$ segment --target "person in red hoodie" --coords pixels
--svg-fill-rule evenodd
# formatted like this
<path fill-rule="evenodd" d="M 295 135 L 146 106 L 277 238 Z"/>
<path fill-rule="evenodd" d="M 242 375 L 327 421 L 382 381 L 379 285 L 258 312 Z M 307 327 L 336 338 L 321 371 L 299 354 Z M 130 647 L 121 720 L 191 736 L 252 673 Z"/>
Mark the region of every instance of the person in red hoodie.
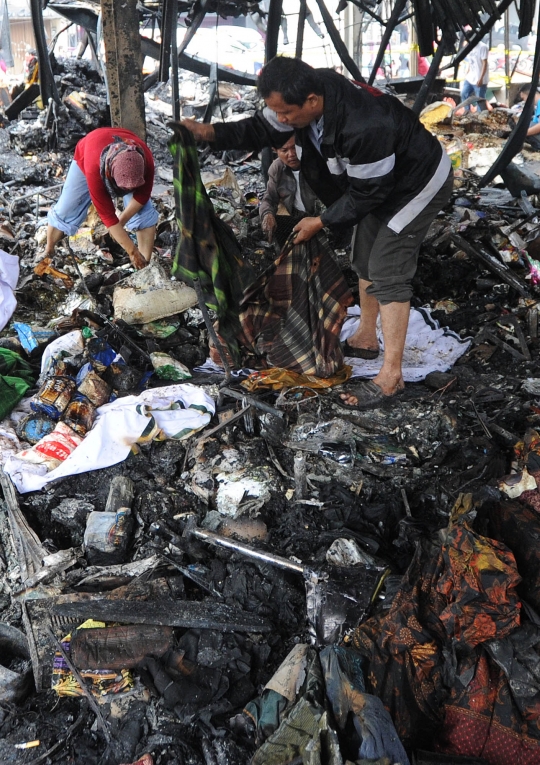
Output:
<path fill-rule="evenodd" d="M 44 256 L 52 257 L 57 243 L 65 236 L 73 236 L 86 218 L 91 201 L 100 218 L 112 237 L 127 253 L 132 264 L 139 269 L 145 267 L 150 259 L 154 243 L 158 214 L 150 200 L 154 177 L 154 159 L 148 147 L 136 134 L 124 128 L 100 128 L 91 132 L 78 142 L 60 198 L 48 214 L 47 242 Z M 117 215 L 114 202 L 117 197 L 123 197 L 124 209 Z M 136 232 L 137 245 L 133 242 L 126 229 Z"/>

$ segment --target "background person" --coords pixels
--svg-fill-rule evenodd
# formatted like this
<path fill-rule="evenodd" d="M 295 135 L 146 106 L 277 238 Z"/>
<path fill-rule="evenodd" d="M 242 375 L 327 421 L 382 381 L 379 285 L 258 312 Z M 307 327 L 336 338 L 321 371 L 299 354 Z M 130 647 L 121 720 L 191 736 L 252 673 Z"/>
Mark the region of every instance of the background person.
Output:
<path fill-rule="evenodd" d="M 278 156 L 271 165 L 268 172 L 268 184 L 259 209 L 262 230 L 270 243 L 279 227 L 278 242 L 282 246 L 300 214 L 314 215 L 318 209 L 317 198 L 306 182 L 300 170 L 300 161 L 297 156 L 294 135 L 280 148 L 274 148 Z M 278 227 L 278 218 L 280 223 Z"/>
<path fill-rule="evenodd" d="M 154 160 L 149 148 L 136 134 L 124 128 L 100 128 L 91 132 L 78 142 L 59 200 L 48 213 L 47 241 L 44 256 L 52 257 L 57 243 L 65 236 L 73 236 L 87 217 L 88 209 L 92 201 L 100 218 L 111 236 L 127 253 L 132 264 L 137 268 L 143 268 L 150 259 L 154 243 L 158 214 L 150 199 L 154 178 Z M 117 217 L 114 201 L 118 197 L 123 197 L 124 209 Z M 138 246 L 132 241 L 125 227 L 136 232 Z"/>
<path fill-rule="evenodd" d="M 537 90 L 534 96 L 535 107 L 529 128 L 526 135 L 525 142 L 528 143 L 533 150 L 540 150 L 540 94 Z M 526 101 L 532 86 L 530 82 L 521 87 L 519 94 L 522 101 Z"/>
<path fill-rule="evenodd" d="M 478 104 L 478 110 L 486 110 L 487 107 L 485 98 L 489 81 L 489 67 L 488 56 L 489 50 L 487 45 L 481 40 L 466 57 L 467 73 L 462 85 L 461 94 L 462 101 L 464 101 L 475 94 L 479 99 Z M 468 112 L 470 108 L 468 104 L 463 110 Z"/>

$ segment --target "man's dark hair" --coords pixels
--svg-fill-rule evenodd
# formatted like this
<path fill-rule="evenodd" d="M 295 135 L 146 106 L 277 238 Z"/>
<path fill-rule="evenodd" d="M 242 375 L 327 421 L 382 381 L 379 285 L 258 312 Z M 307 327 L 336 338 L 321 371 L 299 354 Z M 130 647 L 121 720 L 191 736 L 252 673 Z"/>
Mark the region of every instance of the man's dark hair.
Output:
<path fill-rule="evenodd" d="M 519 93 L 527 93 L 527 94 L 531 91 L 532 87 L 532 83 L 526 83 L 520 87 Z"/>
<path fill-rule="evenodd" d="M 261 96 L 265 99 L 269 97 L 272 92 L 276 92 L 280 94 L 286 104 L 303 106 L 310 94 L 324 95 L 324 90 L 316 70 L 300 59 L 279 56 L 274 58 L 263 67 L 259 76 L 258 89 Z"/>

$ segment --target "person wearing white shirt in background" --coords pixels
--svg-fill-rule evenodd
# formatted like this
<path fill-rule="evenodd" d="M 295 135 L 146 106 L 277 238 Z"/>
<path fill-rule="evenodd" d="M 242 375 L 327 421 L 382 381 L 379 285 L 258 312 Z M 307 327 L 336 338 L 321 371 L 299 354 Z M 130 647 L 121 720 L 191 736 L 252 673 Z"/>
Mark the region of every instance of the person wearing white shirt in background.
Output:
<path fill-rule="evenodd" d="M 300 161 L 297 156 L 294 135 L 281 148 L 275 148 L 278 157 L 271 165 L 268 172 L 268 185 L 260 205 L 259 212 L 263 232 L 268 240 L 272 242 L 278 226 L 277 218 L 281 217 L 284 239 L 298 220 L 298 215 L 304 213 L 314 215 L 317 211 L 318 201 L 316 196 L 301 176 L 300 169 Z M 280 216 L 291 216 L 289 227 L 283 225 L 285 220 Z M 284 241 L 280 236 L 278 244 L 283 245 Z"/>
<path fill-rule="evenodd" d="M 479 42 L 471 52 L 466 56 L 465 61 L 467 65 L 467 74 L 462 86 L 461 95 L 461 100 L 464 101 L 475 94 L 480 99 L 478 102 L 478 109 L 483 110 L 487 109 L 485 97 L 489 80 L 488 46 L 483 42 Z M 469 111 L 469 105 L 467 105 L 464 111 Z"/>

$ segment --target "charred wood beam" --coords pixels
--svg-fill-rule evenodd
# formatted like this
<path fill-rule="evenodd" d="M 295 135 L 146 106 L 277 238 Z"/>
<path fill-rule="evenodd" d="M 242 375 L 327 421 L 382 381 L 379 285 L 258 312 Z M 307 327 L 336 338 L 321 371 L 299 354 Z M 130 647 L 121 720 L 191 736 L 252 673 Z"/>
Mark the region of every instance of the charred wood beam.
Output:
<path fill-rule="evenodd" d="M 204 59 L 192 56 L 182 52 L 179 57 L 179 67 L 203 76 L 210 76 L 212 63 Z M 220 81 L 230 82 L 234 84 L 255 86 L 257 83 L 257 79 L 256 75 L 252 75 L 223 67 L 217 67 L 218 77 Z M 143 56 L 148 56 L 156 60 L 160 59 L 160 44 L 148 38 L 141 36 L 140 41 Z"/>
<path fill-rule="evenodd" d="M 388 44 L 395 28 L 400 21 L 401 14 L 405 7 L 407 0 L 396 0 L 396 3 L 389 19 L 388 19 L 374 64 L 368 80 L 368 84 L 372 85 L 375 79 L 377 71 L 383 59 Z"/>
<path fill-rule="evenodd" d="M 189 28 L 187 29 L 183 39 L 178 49 L 178 55 L 182 54 L 187 47 L 204 20 L 206 13 L 207 0 L 202 0 L 199 9 L 195 15 Z"/>
<path fill-rule="evenodd" d="M 54 613 L 66 617 L 93 618 L 107 622 L 111 621 L 126 624 L 150 624 L 197 629 L 214 629 L 229 632 L 237 631 L 258 633 L 271 631 L 273 627 L 268 621 L 254 614 L 220 603 L 192 601 L 138 601 L 117 599 L 119 600 L 98 600 L 56 604 L 53 608 Z"/>
<path fill-rule="evenodd" d="M 296 58 L 302 58 L 305 23 L 307 14 L 307 0 L 300 0 L 299 16 L 298 18 L 297 33 L 295 55 Z"/>
<path fill-rule="evenodd" d="M 97 14 L 93 11 L 87 8 L 76 6 L 65 5 L 53 3 L 49 3 L 47 7 L 59 14 L 63 16 L 70 21 L 82 27 L 87 31 L 96 35 L 97 31 Z"/>
<path fill-rule="evenodd" d="M 95 34 L 97 29 L 97 14 L 89 9 L 76 8 L 57 4 L 50 4 L 49 7 L 88 31 Z M 209 76 L 212 63 L 205 59 L 194 57 L 183 52 L 185 37 L 178 50 L 179 67 L 202 76 Z M 241 85 L 255 86 L 257 82 L 257 76 L 218 66 L 218 76 L 220 81 Z M 148 56 L 156 60 L 160 61 L 160 43 L 141 35 L 140 43 L 143 56 Z M 157 79 L 152 81 L 153 74 L 148 76 L 147 83 L 157 83 Z"/>
<path fill-rule="evenodd" d="M 331 15 L 326 6 L 323 0 L 317 0 L 318 5 L 324 22 L 329 35 L 336 50 L 342 62 L 354 79 L 359 82 L 366 82 L 358 67 L 350 55 L 345 44 L 340 35 L 338 30 L 335 25 Z"/>
<path fill-rule="evenodd" d="M 504 264 L 477 242 L 473 245 L 461 236 L 457 234 L 452 234 L 451 238 L 454 243 L 469 256 L 477 259 L 489 270 L 518 292 L 521 297 L 528 298 L 530 294 L 528 285 Z"/>
<path fill-rule="evenodd" d="M 33 30 L 36 43 L 36 47 L 39 65 L 39 80 L 42 103 L 47 104 L 51 98 L 58 103 L 60 102 L 58 91 L 55 83 L 45 36 L 42 7 L 42 0 L 30 0 L 30 4 Z"/>
<path fill-rule="evenodd" d="M 353 4 L 357 6 L 360 10 L 367 14 L 376 21 L 384 27 L 388 23 L 384 21 L 381 16 L 377 14 L 370 8 L 359 0 L 351 0 Z"/>
<path fill-rule="evenodd" d="M 531 87 L 524 107 L 516 125 L 506 142 L 502 151 L 492 166 L 482 178 L 480 182 L 481 187 L 486 185 L 491 182 L 500 173 L 505 170 L 514 157 L 521 151 L 528 130 L 535 105 L 535 98 L 540 76 L 540 17 L 539 15 L 535 48 L 533 72 L 531 78 Z"/>
<path fill-rule="evenodd" d="M 265 63 L 275 57 L 277 53 L 279 32 L 281 20 L 283 0 L 270 0 L 267 22 L 267 28 L 265 46 Z"/>
<path fill-rule="evenodd" d="M 101 0 L 103 31 L 106 55 L 106 65 L 112 126 L 128 128 L 142 139 L 146 140 L 146 130 L 142 70 L 141 39 L 139 32 L 139 13 L 135 2 L 118 3 L 113 0 Z"/>
<path fill-rule="evenodd" d="M 40 88 L 38 84 L 34 83 L 27 88 L 5 108 L 4 113 L 8 120 L 15 120 L 19 114 L 39 97 L 40 93 Z"/>
<path fill-rule="evenodd" d="M 425 103 L 437 75 L 442 58 L 446 49 L 445 40 L 444 36 L 440 43 L 430 65 L 430 67 L 421 86 L 413 105 L 412 110 L 415 114 L 419 115 Z"/>

